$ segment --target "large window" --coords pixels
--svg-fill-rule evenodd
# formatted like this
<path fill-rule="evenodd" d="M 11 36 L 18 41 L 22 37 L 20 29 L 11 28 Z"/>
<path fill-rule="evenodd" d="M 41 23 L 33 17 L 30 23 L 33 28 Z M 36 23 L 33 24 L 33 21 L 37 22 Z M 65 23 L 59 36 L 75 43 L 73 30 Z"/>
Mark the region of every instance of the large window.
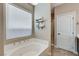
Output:
<path fill-rule="evenodd" d="M 9 4 L 6 4 L 6 39 L 11 39 L 19 37 L 31 36 L 32 34 L 32 14 L 28 12 L 23 10 L 24 9 L 21 9 Z"/>

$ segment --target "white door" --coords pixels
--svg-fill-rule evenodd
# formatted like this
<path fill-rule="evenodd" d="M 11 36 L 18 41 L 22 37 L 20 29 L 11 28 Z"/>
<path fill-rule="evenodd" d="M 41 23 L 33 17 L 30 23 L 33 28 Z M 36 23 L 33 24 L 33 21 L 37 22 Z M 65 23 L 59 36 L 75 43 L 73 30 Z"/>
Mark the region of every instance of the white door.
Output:
<path fill-rule="evenodd" d="M 75 29 L 76 28 L 75 25 L 76 25 L 75 22 L 75 12 L 71 12 L 67 13 L 61 14 L 57 16 L 57 47 L 60 48 L 71 51 L 73 51 L 74 53 L 75 49 L 75 34 L 76 36 Z"/>

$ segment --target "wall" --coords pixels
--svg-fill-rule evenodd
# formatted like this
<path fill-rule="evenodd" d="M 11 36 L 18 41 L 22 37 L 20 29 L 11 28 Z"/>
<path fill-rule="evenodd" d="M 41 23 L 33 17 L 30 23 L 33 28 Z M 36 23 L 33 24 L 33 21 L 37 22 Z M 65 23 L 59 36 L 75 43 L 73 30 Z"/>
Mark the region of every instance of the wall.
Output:
<path fill-rule="evenodd" d="M 0 56 L 4 55 L 4 36 L 3 25 L 4 27 L 3 22 L 3 5 L 4 4 L 0 3 Z"/>
<path fill-rule="evenodd" d="M 78 18 L 79 14 L 79 4 L 77 3 L 65 3 L 67 4 L 63 4 L 59 6 L 55 7 L 54 14 L 55 12 L 55 27 L 56 25 L 56 16 L 61 13 L 71 12 L 72 11 L 76 11 L 76 22 L 79 22 L 79 16 Z M 76 31 L 78 35 L 79 33 L 79 25 L 76 24 Z M 56 31 L 55 32 L 55 37 L 56 35 Z M 56 30 L 56 28 L 54 29 Z M 55 38 L 56 40 L 56 37 Z"/>
<path fill-rule="evenodd" d="M 50 4 L 42 4 L 42 3 L 39 4 L 35 7 L 35 20 L 41 18 L 41 17 L 44 17 L 46 23 L 45 23 L 45 28 L 44 29 L 38 29 L 35 24 L 35 34 L 37 38 L 44 39 L 44 40 L 49 40 L 52 39 L 50 38 L 51 36 L 50 35 L 51 34 L 51 27 L 50 27 L 51 26 L 51 12 L 50 12 Z M 36 24 L 36 23 L 35 23 Z M 47 37 L 46 37 L 47 36 Z"/>
<path fill-rule="evenodd" d="M 35 20 L 40 18 L 43 17 L 44 17 L 45 21 L 45 28 L 43 29 L 38 29 L 36 26 L 36 21 L 35 24 L 35 34 L 36 38 L 43 39 L 43 40 L 47 40 L 49 43 L 51 39 L 51 8 L 50 4 L 46 3 L 39 3 L 39 4 L 35 6 Z"/>

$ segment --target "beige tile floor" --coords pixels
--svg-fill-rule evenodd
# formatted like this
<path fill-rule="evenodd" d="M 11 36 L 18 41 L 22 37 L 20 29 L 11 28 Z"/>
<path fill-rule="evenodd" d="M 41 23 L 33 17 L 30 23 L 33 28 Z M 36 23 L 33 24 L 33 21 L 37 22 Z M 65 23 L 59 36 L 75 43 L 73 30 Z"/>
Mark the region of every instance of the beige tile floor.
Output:
<path fill-rule="evenodd" d="M 50 51 L 45 50 L 42 54 L 39 55 L 41 56 L 77 56 L 77 55 L 69 51 L 57 48 L 51 47 L 51 51 L 49 50 Z"/>
<path fill-rule="evenodd" d="M 51 48 L 46 49 L 44 52 L 43 52 L 39 55 L 41 56 L 51 56 Z"/>
<path fill-rule="evenodd" d="M 51 48 L 53 49 L 52 54 L 52 56 L 77 56 L 77 55 L 69 51 L 57 48 Z"/>

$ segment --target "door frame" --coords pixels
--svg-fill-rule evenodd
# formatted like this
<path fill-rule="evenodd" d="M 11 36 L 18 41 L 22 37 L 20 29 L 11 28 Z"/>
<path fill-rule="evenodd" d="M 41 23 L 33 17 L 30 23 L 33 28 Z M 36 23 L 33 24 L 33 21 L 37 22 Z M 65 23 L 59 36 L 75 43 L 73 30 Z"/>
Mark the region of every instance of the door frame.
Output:
<path fill-rule="evenodd" d="M 67 12 L 60 13 L 56 15 L 55 14 L 54 25 L 54 47 L 57 48 L 57 16 L 63 14 L 70 13 L 74 13 L 75 17 L 74 30 L 75 28 L 75 38 L 77 34 L 76 31 L 76 25 L 77 21 L 76 23 L 77 18 L 77 14 L 76 16 L 77 12 L 75 11 L 69 11 Z M 77 45 L 76 47 L 77 43 L 76 45 L 76 38 L 75 41 L 75 51 L 70 51 L 76 53 L 77 55 L 77 48 L 76 50 Z"/>

